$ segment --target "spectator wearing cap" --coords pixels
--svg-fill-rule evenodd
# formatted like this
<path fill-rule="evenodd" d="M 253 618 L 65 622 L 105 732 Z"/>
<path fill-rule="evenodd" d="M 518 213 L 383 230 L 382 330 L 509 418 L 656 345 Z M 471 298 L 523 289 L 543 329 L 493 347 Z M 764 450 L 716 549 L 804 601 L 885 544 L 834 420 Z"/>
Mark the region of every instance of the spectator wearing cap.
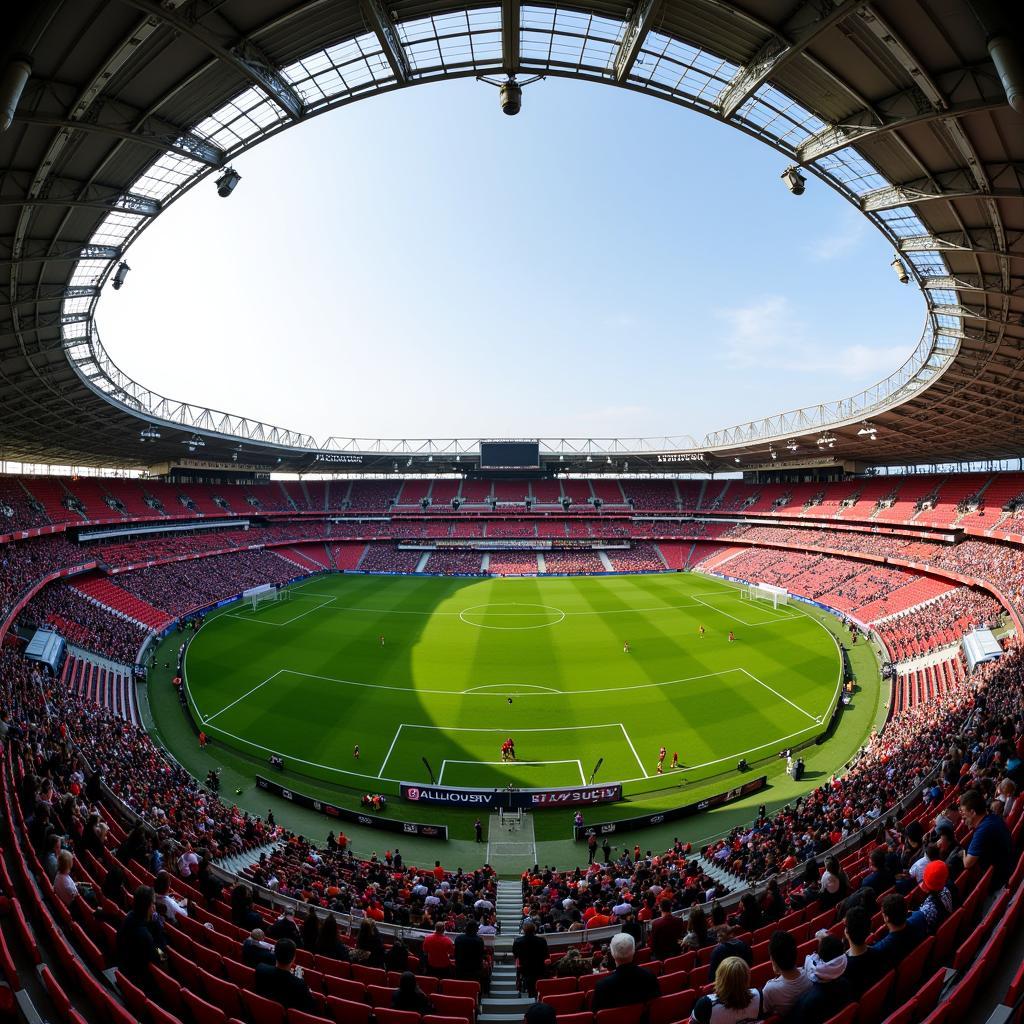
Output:
<path fill-rule="evenodd" d="M 934 935 L 943 921 L 950 916 L 954 908 L 956 892 L 949 881 L 949 870 L 942 860 L 935 859 L 928 863 L 923 872 L 921 887 L 927 894 L 918 908 L 908 919 L 908 924 L 915 926 L 920 925 L 930 934 Z"/>
<path fill-rule="evenodd" d="M 849 981 L 846 977 L 847 961 L 841 940 L 826 933 L 820 940 L 817 952 L 807 955 L 804 966 L 804 972 L 812 981 L 811 987 L 797 1001 L 792 1012 L 787 1018 L 787 1024 L 821 1024 L 831 1018 L 851 1002 L 853 995 Z"/>
<path fill-rule="evenodd" d="M 894 968 L 922 941 L 926 933 L 923 925 L 919 920 L 911 924 L 908 919 L 905 897 L 897 893 L 891 893 L 882 900 L 882 909 L 883 919 L 888 929 L 887 934 L 873 945 L 877 955 L 881 957 L 887 968 Z"/>

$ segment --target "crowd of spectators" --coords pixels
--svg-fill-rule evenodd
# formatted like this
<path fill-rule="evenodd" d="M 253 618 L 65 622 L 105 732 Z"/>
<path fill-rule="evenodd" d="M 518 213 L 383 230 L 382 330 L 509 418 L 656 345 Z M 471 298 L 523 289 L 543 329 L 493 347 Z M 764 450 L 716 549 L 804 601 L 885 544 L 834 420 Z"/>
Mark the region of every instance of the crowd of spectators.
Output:
<path fill-rule="evenodd" d="M 1024 702 L 1024 659 L 1017 648 L 1002 659 L 979 668 L 974 675 L 930 702 L 916 705 L 894 716 L 881 734 L 874 733 L 845 776 L 839 776 L 772 816 L 760 815 L 753 825 L 738 827 L 706 850 L 704 855 L 743 880 L 757 881 L 818 856 L 853 832 L 876 822 L 884 829 L 891 806 L 928 777 L 937 764 L 946 783 L 956 783 L 971 760 L 975 761 L 979 787 L 991 793 L 1009 762 L 1016 760 L 1016 776 L 1023 782 L 1018 752 L 1014 755 L 1002 733 L 1008 727 L 1012 738 L 1019 729 L 1020 709 Z M 976 719 L 968 724 L 968 714 L 976 709 Z"/>
<path fill-rule="evenodd" d="M 49 525 L 49 521 L 41 504 L 27 493 L 18 478 L 9 476 L 0 476 L 0 535 Z"/>
<path fill-rule="evenodd" d="M 250 881 L 301 902 L 376 921 L 429 930 L 442 923 L 447 931 L 463 931 L 469 921 L 476 921 L 484 934 L 495 934 L 496 873 L 487 865 L 472 871 L 447 871 L 437 862 L 429 869 L 406 864 L 398 847 L 362 861 L 331 835 L 322 849 L 297 836 L 288 836 L 282 847 L 269 854 L 263 853 L 247 874 Z"/>
<path fill-rule="evenodd" d="M 492 575 L 535 575 L 539 573 L 539 565 L 536 551 L 520 551 L 507 550 L 509 551 L 490 552 L 488 562 L 488 572 Z"/>
<path fill-rule="evenodd" d="M 378 543 L 369 545 L 359 565 L 360 570 L 369 572 L 390 573 L 414 573 L 424 552 L 420 550 L 400 550 L 391 544 L 383 543 Z"/>
<path fill-rule="evenodd" d="M 451 575 L 480 574 L 482 562 L 481 552 L 469 550 L 447 550 L 443 549 L 432 552 L 428 560 L 424 571 L 428 573 Z"/>
<path fill-rule="evenodd" d="M 91 559 L 90 555 L 60 535 L 53 535 L 25 541 L 12 542 L 0 546 L 0 623 L 6 618 L 22 594 L 43 577 L 61 568 L 79 565 Z"/>
<path fill-rule="evenodd" d="M 958 643 L 964 634 L 977 627 L 996 627 L 1000 622 L 1005 609 L 986 592 L 966 587 L 958 587 L 928 604 L 915 608 L 877 624 L 875 628 L 881 637 L 891 660 L 900 661 L 911 659 L 941 647 Z"/>
<path fill-rule="evenodd" d="M 545 566 L 545 572 L 551 574 L 589 574 L 607 572 L 606 567 L 596 552 L 583 550 L 579 551 L 545 551 L 543 555 Z"/>
<path fill-rule="evenodd" d="M 71 644 L 95 652 L 122 664 L 133 664 L 148 630 L 137 623 L 87 599 L 67 584 L 56 582 L 48 585 L 34 597 L 19 615 L 18 624 L 28 628 L 50 624 Z"/>
<path fill-rule="evenodd" d="M 147 602 L 176 616 L 185 614 L 242 592 L 252 586 L 285 583 L 299 574 L 298 567 L 267 550 L 257 551 L 244 550 L 201 559 L 172 562 L 128 572 L 117 576 L 118 586 Z"/>
<path fill-rule="evenodd" d="M 665 571 L 665 563 L 661 558 L 655 545 L 641 542 L 632 545 L 629 549 L 621 550 L 610 550 L 606 552 L 614 570 L 618 572 L 632 572 Z"/>

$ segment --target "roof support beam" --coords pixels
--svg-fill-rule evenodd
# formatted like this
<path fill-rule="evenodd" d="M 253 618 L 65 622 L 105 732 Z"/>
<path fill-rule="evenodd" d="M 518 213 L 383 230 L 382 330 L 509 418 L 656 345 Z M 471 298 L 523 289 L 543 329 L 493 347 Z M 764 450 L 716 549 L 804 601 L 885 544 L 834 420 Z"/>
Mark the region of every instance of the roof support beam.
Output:
<path fill-rule="evenodd" d="M 899 252 L 948 251 L 958 251 L 1007 258 L 1017 258 L 1024 259 L 1024 231 L 1006 232 L 1006 246 L 1002 246 L 996 232 L 992 229 L 977 229 L 969 231 L 937 233 L 933 235 L 913 236 L 901 239 L 898 246 Z"/>
<path fill-rule="evenodd" d="M 621 84 L 627 82 L 648 34 L 660 13 L 662 0 L 638 0 L 637 5 L 626 29 L 613 63 L 616 81 Z"/>
<path fill-rule="evenodd" d="M 1024 192 L 1024 164 L 1007 163 L 985 166 L 982 170 L 985 179 L 991 186 L 983 190 L 977 183 L 977 175 L 967 168 L 960 168 L 935 174 L 931 177 L 874 190 L 861 197 L 860 207 L 863 212 L 875 212 L 937 200 L 969 198 L 1019 198 Z"/>
<path fill-rule="evenodd" d="M 150 114 L 120 100 L 97 98 L 77 117 L 75 88 L 64 83 L 34 79 L 30 81 L 31 93 L 20 105 L 14 120 L 23 124 L 32 124 L 66 130 L 98 133 L 129 142 L 134 142 L 163 151 L 172 151 L 182 156 L 215 168 L 223 166 L 227 157 L 222 149 L 190 129 L 174 123 L 158 115 Z"/>
<path fill-rule="evenodd" d="M 997 296 L 1024 297 L 1024 277 L 1013 277 L 1006 279 L 999 275 L 951 275 L 926 277 L 921 280 L 926 290 L 950 290 L 974 292 L 986 295 Z"/>
<path fill-rule="evenodd" d="M 521 9 L 520 0 L 502 0 L 501 13 L 502 35 L 502 52 L 503 58 L 502 69 L 508 76 L 518 73 L 520 61 Z"/>
<path fill-rule="evenodd" d="M 991 63 L 976 67 L 956 69 L 936 76 L 935 80 L 945 99 L 945 106 L 936 106 L 919 87 L 914 86 L 879 101 L 870 109 L 863 109 L 809 137 L 797 150 L 798 163 L 806 164 L 871 137 L 898 130 L 908 125 L 955 118 L 965 113 L 1007 106 L 1006 96 L 994 67 Z"/>
<path fill-rule="evenodd" d="M 151 217 L 156 216 L 162 209 L 161 203 L 149 197 L 121 191 L 109 186 L 90 184 L 62 178 L 47 178 L 41 191 L 35 195 L 0 195 L 0 206 L 58 206 L 68 208 L 91 208 L 121 211 Z"/>
<path fill-rule="evenodd" d="M 837 0 L 831 3 L 820 0 L 804 0 L 789 17 L 776 35 L 769 37 L 746 64 L 739 69 L 734 77 L 721 91 L 717 100 L 720 114 L 723 119 L 729 119 L 743 104 L 752 95 L 787 63 L 804 52 L 817 36 L 865 5 L 869 0 Z"/>
<path fill-rule="evenodd" d="M 212 167 L 222 167 L 225 158 L 222 151 L 194 135 L 182 135 L 174 133 L 158 134 L 132 130 L 115 126 L 68 119 L 57 116 L 28 112 L 15 115 L 15 122 L 72 131 L 103 134 L 115 138 L 148 146 L 157 151 L 169 151 Z"/>
<path fill-rule="evenodd" d="M 0 246 L 0 267 L 5 267 L 32 262 L 76 262 L 81 259 L 100 260 L 110 261 L 120 258 L 122 251 L 119 247 L 103 245 L 73 244 L 62 247 L 58 243 L 45 239 L 25 239 L 16 252 Z"/>
<path fill-rule="evenodd" d="M 932 308 L 932 312 L 937 315 L 945 315 L 967 319 L 979 320 L 984 322 L 1004 325 L 1011 324 L 1018 325 L 1022 322 L 1020 314 L 997 315 L 995 310 L 990 311 L 978 306 L 959 305 L 937 305 Z"/>
<path fill-rule="evenodd" d="M 395 24 L 386 10 L 380 0 L 360 0 L 360 6 L 365 20 L 377 37 L 386 59 L 391 67 L 397 82 L 402 86 L 412 78 L 412 69 L 407 55 L 399 37 Z"/>
<path fill-rule="evenodd" d="M 126 4 L 188 36 L 205 48 L 211 55 L 237 72 L 252 85 L 261 90 L 294 121 L 301 120 L 304 104 L 300 95 L 261 51 L 250 40 L 242 39 L 232 44 L 219 40 L 205 27 L 154 0 L 121 0 Z"/>

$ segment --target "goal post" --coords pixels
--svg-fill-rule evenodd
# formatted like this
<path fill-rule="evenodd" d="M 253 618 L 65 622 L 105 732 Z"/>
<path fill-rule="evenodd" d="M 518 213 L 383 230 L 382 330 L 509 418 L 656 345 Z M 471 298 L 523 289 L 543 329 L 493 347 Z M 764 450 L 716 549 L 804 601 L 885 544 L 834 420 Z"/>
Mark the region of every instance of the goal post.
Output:
<path fill-rule="evenodd" d="M 261 586 L 252 588 L 243 592 L 242 597 L 249 602 L 251 609 L 255 611 L 264 604 L 283 600 L 286 591 L 278 589 L 269 583 Z"/>
<path fill-rule="evenodd" d="M 741 594 L 747 599 L 753 601 L 770 601 L 774 608 L 788 605 L 790 593 L 784 588 L 761 582 L 763 583 L 749 583 Z"/>

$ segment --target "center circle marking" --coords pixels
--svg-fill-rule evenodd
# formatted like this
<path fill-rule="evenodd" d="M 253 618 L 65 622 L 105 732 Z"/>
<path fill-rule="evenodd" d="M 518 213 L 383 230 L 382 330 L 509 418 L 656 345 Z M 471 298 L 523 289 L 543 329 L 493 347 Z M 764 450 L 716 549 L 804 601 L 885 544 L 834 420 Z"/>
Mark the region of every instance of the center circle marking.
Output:
<path fill-rule="evenodd" d="M 469 625 L 481 628 L 504 630 L 523 630 L 544 628 L 558 624 L 564 620 L 567 614 L 558 607 L 529 603 L 484 603 L 464 609 L 458 613 L 460 620 Z M 485 609 L 485 614 L 490 613 L 510 619 L 536 617 L 552 613 L 559 616 L 548 621 L 524 625 L 497 625 L 474 621 L 471 614 Z"/>

